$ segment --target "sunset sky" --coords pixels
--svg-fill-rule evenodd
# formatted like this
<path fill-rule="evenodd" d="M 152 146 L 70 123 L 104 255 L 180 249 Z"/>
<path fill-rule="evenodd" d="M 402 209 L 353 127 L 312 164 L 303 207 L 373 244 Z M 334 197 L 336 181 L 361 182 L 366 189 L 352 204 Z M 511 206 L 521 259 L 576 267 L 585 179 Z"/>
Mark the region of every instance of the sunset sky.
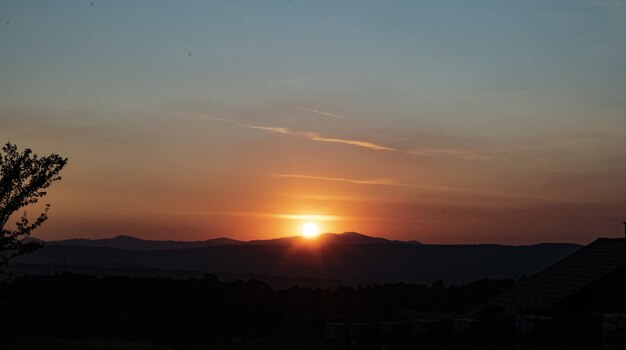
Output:
<path fill-rule="evenodd" d="M 148 239 L 201 240 L 224 236 L 246 240 L 296 235 L 304 222 L 316 222 L 323 232 L 355 231 L 374 236 L 431 243 L 496 243 L 519 244 L 561 241 L 587 243 L 599 236 L 622 237 L 626 211 L 626 2 L 621 0 L 492 1 L 13 1 L 0 1 L 0 141 L 14 143 L 41 155 L 58 153 L 70 159 L 61 181 L 53 185 L 44 201 L 51 204 L 50 218 L 34 235 L 47 240 L 75 237 L 98 238 L 126 234 Z"/>

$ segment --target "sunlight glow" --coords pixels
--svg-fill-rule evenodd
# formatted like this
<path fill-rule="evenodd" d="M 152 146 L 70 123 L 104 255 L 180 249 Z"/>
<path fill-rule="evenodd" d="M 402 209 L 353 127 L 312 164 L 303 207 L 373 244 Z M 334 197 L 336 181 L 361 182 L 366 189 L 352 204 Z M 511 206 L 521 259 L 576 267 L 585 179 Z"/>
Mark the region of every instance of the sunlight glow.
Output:
<path fill-rule="evenodd" d="M 318 226 L 316 224 L 312 223 L 307 223 L 302 226 L 302 236 L 306 238 L 314 238 L 318 236 L 319 232 Z"/>

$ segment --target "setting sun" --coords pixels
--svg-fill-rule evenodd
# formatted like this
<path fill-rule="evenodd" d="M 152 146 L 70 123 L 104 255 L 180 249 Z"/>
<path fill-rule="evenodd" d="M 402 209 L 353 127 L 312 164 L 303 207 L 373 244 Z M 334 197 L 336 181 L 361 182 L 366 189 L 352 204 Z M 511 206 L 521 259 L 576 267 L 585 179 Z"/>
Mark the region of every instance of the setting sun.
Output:
<path fill-rule="evenodd" d="M 312 223 L 307 223 L 302 226 L 301 233 L 302 231 L 302 236 L 306 238 L 314 238 L 318 236 L 319 232 L 318 226 L 316 224 Z"/>

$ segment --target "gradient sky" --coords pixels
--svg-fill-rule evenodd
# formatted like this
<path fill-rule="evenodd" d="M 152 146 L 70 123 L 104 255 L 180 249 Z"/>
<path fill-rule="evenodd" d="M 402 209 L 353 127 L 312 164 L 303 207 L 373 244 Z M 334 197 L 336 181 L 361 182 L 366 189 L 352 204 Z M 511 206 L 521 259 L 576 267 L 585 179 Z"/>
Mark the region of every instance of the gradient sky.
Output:
<path fill-rule="evenodd" d="M 10 1 L 0 1 L 0 141 L 31 148 L 38 154 L 58 153 L 70 158 L 61 182 L 55 183 L 44 201 L 52 204 L 49 221 L 34 234 L 42 239 L 95 238 L 127 234 L 149 239 L 201 240 L 222 236 L 249 239 L 294 235 L 305 221 L 317 222 L 323 232 L 357 231 L 369 235 L 431 243 L 502 243 L 523 244 L 547 241 L 589 242 L 599 236 L 621 237 L 626 213 L 626 2 L 619 0 L 501 1 Z"/>

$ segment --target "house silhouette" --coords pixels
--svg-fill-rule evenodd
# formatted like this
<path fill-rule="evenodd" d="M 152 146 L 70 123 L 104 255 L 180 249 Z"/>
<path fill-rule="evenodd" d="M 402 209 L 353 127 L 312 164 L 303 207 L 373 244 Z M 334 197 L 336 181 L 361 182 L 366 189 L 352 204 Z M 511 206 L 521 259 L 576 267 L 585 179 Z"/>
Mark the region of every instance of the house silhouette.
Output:
<path fill-rule="evenodd" d="M 511 289 L 497 296 L 467 313 L 466 317 L 477 318 L 489 318 L 503 313 L 519 315 L 545 315 L 559 317 L 591 317 L 607 313 L 626 312 L 626 238 L 600 238 L 518 284 Z"/>
<path fill-rule="evenodd" d="M 375 324 L 355 323 L 350 325 L 338 324 L 327 324 L 327 338 L 330 349 L 366 348 L 364 344 L 377 349 L 406 349 L 410 348 L 422 350 L 446 349 L 465 350 L 513 350 L 582 349 L 624 350 L 626 345 L 626 238 L 600 238 L 532 276 L 518 282 L 516 286 L 457 318 L 417 318 L 412 320 L 412 332 L 409 336 L 402 332 L 398 324 L 395 330 L 391 325 L 381 323 L 378 329 Z M 403 346 L 395 346 L 387 338 L 404 340 Z M 374 338 L 382 333 L 394 336 Z"/>

